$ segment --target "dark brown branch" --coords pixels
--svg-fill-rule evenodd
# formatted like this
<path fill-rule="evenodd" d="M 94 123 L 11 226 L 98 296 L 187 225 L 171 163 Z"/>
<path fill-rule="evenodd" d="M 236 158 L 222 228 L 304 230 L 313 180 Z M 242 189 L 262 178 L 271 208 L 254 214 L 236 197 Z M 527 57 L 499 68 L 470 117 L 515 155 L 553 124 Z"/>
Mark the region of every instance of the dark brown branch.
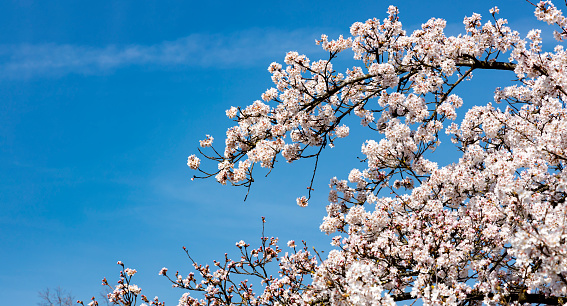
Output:
<path fill-rule="evenodd" d="M 470 75 L 471 73 L 471 72 L 476 68 L 472 67 L 464 73 L 449 89 L 443 96 L 440 102 L 443 103 L 448 97 L 454 88 L 463 81 L 466 77 Z"/>
<path fill-rule="evenodd" d="M 355 84 L 358 82 L 360 82 L 370 78 L 374 77 L 374 75 L 368 74 L 359 77 L 343 81 L 340 84 L 333 88 L 329 90 L 324 94 L 314 99 L 313 100 L 313 101 L 306 105 L 306 111 L 309 112 L 313 110 L 318 104 L 329 98 L 338 92 L 344 87 L 351 84 Z"/>
<path fill-rule="evenodd" d="M 508 70 L 512 71 L 516 68 L 516 64 L 507 62 L 487 61 L 479 61 L 473 58 L 460 58 L 455 61 L 456 66 L 461 66 L 470 67 L 476 69 L 483 69 L 504 70 Z"/>

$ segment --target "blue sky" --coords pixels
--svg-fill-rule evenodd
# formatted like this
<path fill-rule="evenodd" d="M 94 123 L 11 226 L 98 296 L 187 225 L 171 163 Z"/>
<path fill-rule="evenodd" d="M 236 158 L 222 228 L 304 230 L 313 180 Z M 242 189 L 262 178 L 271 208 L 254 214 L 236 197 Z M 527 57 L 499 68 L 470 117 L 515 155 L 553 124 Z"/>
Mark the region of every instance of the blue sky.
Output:
<path fill-rule="evenodd" d="M 352 23 L 374 17 L 383 18 L 390 3 L 399 5 L 404 26 L 411 31 L 432 16 L 448 19 L 448 33 L 459 33 L 464 16 L 476 11 L 488 18 L 488 9 L 497 3 L 503 17 L 524 34 L 531 28 L 544 26 L 534 21 L 532 6 L 522 1 L 349 1 L 154 1 L 53 1 L 8 0 L 0 2 L 0 181 L 0 296 L 4 305 L 36 305 L 38 290 L 59 286 L 86 300 L 101 291 L 100 280 L 106 276 L 113 284 L 118 274 L 117 259 L 138 270 L 137 282 L 149 296 L 157 295 L 173 306 L 183 291 L 171 289 L 169 283 L 157 274 L 163 265 L 186 274 L 191 271 L 181 247 L 187 246 L 196 259 L 203 263 L 222 258 L 225 251 L 235 252 L 234 243 L 241 239 L 253 243 L 260 237 L 262 215 L 267 217 L 267 235 L 280 236 L 282 241 L 303 239 L 325 250 L 330 240 L 317 230 L 325 210 L 328 179 L 334 176 L 345 178 L 356 163 L 362 141 L 373 135 L 353 135 L 323 157 L 310 207 L 301 210 L 295 203 L 295 198 L 304 194 L 309 181 L 310 162 L 282 165 L 267 178 L 257 181 L 245 203 L 245 189 L 220 186 L 211 180 L 190 182 L 192 173 L 185 163 L 205 134 L 211 134 L 221 144 L 224 131 L 232 124 L 223 114 L 231 106 L 246 106 L 272 85 L 266 67 L 273 61 L 283 62 L 285 52 L 292 50 L 307 54 L 311 59 L 325 56 L 313 42 L 324 32 L 332 38 L 347 33 Z M 468 89 L 461 92 L 466 103 L 486 104 L 492 96 L 491 82 L 498 81 L 501 75 L 486 81 L 480 72 Z M 351 159 L 336 161 L 346 155 Z"/>

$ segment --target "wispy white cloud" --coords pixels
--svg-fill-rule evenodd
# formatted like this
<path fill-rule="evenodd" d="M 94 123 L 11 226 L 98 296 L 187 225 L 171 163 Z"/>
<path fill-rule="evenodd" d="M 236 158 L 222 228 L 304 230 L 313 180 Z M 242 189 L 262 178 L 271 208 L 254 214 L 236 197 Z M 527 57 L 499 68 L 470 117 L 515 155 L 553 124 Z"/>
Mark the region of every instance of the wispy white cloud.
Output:
<path fill-rule="evenodd" d="M 313 43 L 322 32 L 318 30 L 298 30 L 290 32 L 275 30 L 255 29 L 229 34 L 194 34 L 172 41 L 166 41 L 151 45 L 121 45 L 93 46 L 48 43 L 50 44 L 0 45 L 0 77 L 7 78 L 24 78 L 48 76 L 58 76 L 71 73 L 76 74 L 93 74 L 106 73 L 122 67 L 139 65 L 148 66 L 163 66 L 214 67 L 225 68 L 231 66 L 250 66 L 270 60 L 282 60 L 285 52 L 292 50 L 297 50 L 305 53 L 316 52 L 321 49 Z"/>

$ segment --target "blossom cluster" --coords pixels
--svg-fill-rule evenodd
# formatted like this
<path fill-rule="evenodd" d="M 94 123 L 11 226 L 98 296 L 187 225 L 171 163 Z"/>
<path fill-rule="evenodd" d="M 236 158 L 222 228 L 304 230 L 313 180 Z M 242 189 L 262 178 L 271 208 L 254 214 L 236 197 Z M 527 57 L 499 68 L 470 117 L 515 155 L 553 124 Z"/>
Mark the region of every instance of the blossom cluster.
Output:
<path fill-rule="evenodd" d="M 261 247 L 253 248 L 243 241 L 236 243 L 241 255 L 240 260 L 225 259 L 210 266 L 193 263 L 196 271 L 183 278 L 179 273 L 169 277 L 165 268 L 159 273 L 171 279 L 174 286 L 202 293 L 201 300 L 185 292 L 178 305 L 384 305 L 393 305 L 398 301 L 422 301 L 424 305 L 466 305 L 481 301 L 488 305 L 533 303 L 558 305 L 567 300 L 567 53 L 561 44 L 551 49 L 544 46 L 540 29 L 529 31 L 525 38 L 510 28 L 497 7 L 490 9 L 490 20 L 484 21 L 479 13 L 463 19 L 464 32 L 458 36 L 446 36 L 444 19 L 432 18 L 410 34 L 403 29 L 398 9 L 391 5 L 384 20 L 375 19 L 354 23 L 350 29 L 351 37 L 330 40 L 325 34 L 317 42 L 329 54 L 328 58 L 313 61 L 297 52 L 288 52 L 283 64 L 273 63 L 268 67 L 274 86 L 248 107 L 231 107 L 225 114 L 237 123 L 227 130 L 223 150 L 214 149 L 211 135 L 202 141 L 204 158 L 216 162 L 216 170 L 207 171 L 195 155 L 188 156 L 188 167 L 201 172 L 200 178 L 215 177 L 219 183 L 251 187 L 257 167 L 272 169 L 279 158 L 289 162 L 319 156 L 352 134 L 345 118 L 354 117 L 371 133 L 361 146 L 362 166 L 354 169 L 343 178 L 330 179 L 327 210 L 319 229 L 330 236 L 334 249 L 324 258 L 291 240 L 288 245 L 294 252 L 283 253 L 276 238 L 261 237 Z M 514 83 L 494 90 L 494 102 L 475 106 L 455 92 L 479 70 L 489 70 Z M 566 37 L 567 18 L 549 0 L 534 4 L 536 19 L 556 25 L 555 38 L 560 41 Z M 455 163 L 439 165 L 435 156 L 444 145 L 456 147 L 461 154 Z M 360 64 L 338 73 L 333 65 L 349 49 Z M 237 279 L 244 276 L 261 279 L 262 290 L 254 291 L 250 281 Z M 277 261 L 278 276 L 268 274 L 267 266 Z M 297 205 L 308 206 L 309 196 L 299 196 Z M 451 143 L 441 145 L 442 134 L 450 135 Z M 126 282 L 117 291 L 134 293 Z"/>
<path fill-rule="evenodd" d="M 373 19 L 351 25 L 350 37 L 331 40 L 324 34 L 318 42 L 329 54 L 329 59 L 314 61 L 296 52 L 287 53 L 284 66 L 274 62 L 269 68 L 274 85 L 249 107 L 229 112 L 238 124 L 227 131 L 225 154 L 214 157 L 223 173 L 219 182 L 250 186 L 252 179 L 251 166 L 256 163 L 271 169 L 280 155 L 289 163 L 302 158 L 319 157 L 324 148 L 351 134 L 344 118 L 353 115 L 359 117 L 361 125 L 376 133 L 361 146 L 365 168 L 352 170 L 346 179 L 331 178 L 327 213 L 319 229 L 328 234 L 339 233 L 331 243 L 338 247 L 312 272 L 312 284 L 301 294 L 302 302 L 328 301 L 332 304 L 391 304 L 399 300 L 422 299 L 425 304 L 454 304 L 468 300 L 483 300 L 489 304 L 510 301 L 551 301 L 544 299 L 565 297 L 567 290 L 567 209 L 566 200 L 567 121 L 565 102 L 567 83 L 567 54 L 561 45 L 544 52 L 540 30 L 530 30 L 525 38 L 510 28 L 497 7 L 490 9 L 492 20 L 484 21 L 479 13 L 464 18 L 464 35 L 445 36 L 446 21 L 432 18 L 412 33 L 404 31 L 396 7 L 390 7 L 385 20 Z M 514 85 L 495 89 L 494 104 L 470 106 L 459 123 L 458 111 L 466 102 L 453 91 L 480 69 L 492 70 L 516 81 Z M 559 27 L 554 36 L 561 41 L 566 35 L 567 18 L 549 0 L 534 5 L 536 18 Z M 430 159 L 440 144 L 441 133 L 449 134 L 462 155 L 457 163 L 441 166 Z M 342 73 L 335 71 L 332 62 L 348 48 L 363 65 Z M 247 161 L 246 176 L 238 175 L 234 164 Z M 297 205 L 306 206 L 309 196 L 297 198 Z"/>

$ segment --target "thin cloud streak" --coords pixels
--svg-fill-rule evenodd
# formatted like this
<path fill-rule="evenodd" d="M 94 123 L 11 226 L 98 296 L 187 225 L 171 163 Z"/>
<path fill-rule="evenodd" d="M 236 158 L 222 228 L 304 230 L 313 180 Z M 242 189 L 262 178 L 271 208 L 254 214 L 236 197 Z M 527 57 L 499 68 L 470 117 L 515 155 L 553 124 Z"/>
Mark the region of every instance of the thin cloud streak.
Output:
<path fill-rule="evenodd" d="M 304 53 L 316 52 L 321 49 L 313 43 L 322 32 L 316 31 L 298 30 L 290 32 L 256 29 L 229 34 L 194 34 L 172 41 L 166 41 L 152 45 L 111 45 L 99 47 L 65 44 L 44 44 L 8 45 L 0 46 L 0 75 L 4 78 L 19 79 L 24 78 L 58 76 L 69 74 L 104 74 L 126 66 L 169 67 L 174 66 L 226 68 L 233 67 L 254 66 L 267 60 L 283 60 L 284 53 L 291 50 L 298 50 Z"/>
<path fill-rule="evenodd" d="M 174 67 L 183 69 L 192 67 L 220 69 L 235 67 L 255 67 L 268 64 L 273 61 L 283 61 L 285 52 L 294 50 L 307 55 L 323 54 L 321 48 L 314 43 L 323 32 L 331 37 L 349 33 L 340 33 L 327 29 L 302 29 L 291 31 L 268 29 L 251 29 L 233 33 L 211 34 L 196 33 L 173 41 L 165 41 L 151 45 L 119 45 L 93 46 L 49 43 L 43 44 L 0 45 L 0 79 L 26 79 L 42 77 L 59 77 L 70 74 L 87 75 L 107 74 L 124 67 L 140 66 L 156 69 L 168 69 Z M 447 35 L 463 33 L 462 24 L 447 24 Z M 544 37 L 544 44 L 553 41 L 553 37 Z M 417 24 L 407 29 L 420 28 Z M 519 27 L 525 29 L 526 25 Z"/>

